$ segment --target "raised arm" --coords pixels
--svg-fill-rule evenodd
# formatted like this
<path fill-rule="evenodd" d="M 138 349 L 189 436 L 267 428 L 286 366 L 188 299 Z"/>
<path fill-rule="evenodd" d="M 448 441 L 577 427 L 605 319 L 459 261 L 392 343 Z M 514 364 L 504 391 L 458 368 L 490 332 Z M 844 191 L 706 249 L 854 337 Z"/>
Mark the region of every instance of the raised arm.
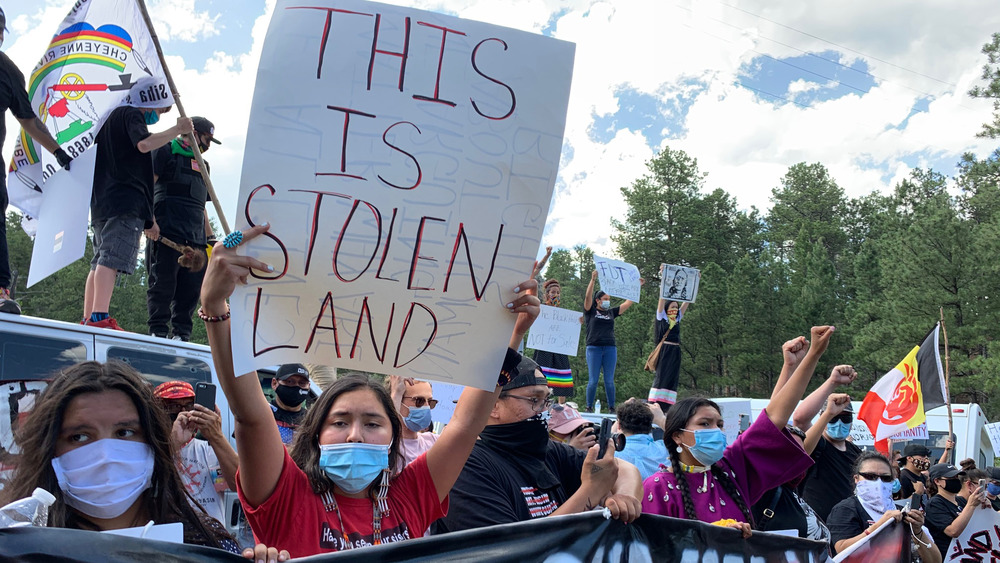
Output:
<path fill-rule="evenodd" d="M 793 415 L 792 423 L 804 431 L 808 431 L 812 424 L 812 420 L 819 411 L 829 395 L 841 385 L 848 385 L 853 382 L 857 375 L 852 366 L 848 365 L 839 365 L 834 367 L 828 379 L 819 387 L 803 400 Z"/>
<path fill-rule="evenodd" d="M 841 414 L 850 403 L 850 397 L 846 394 L 839 393 L 830 395 L 827 400 L 827 407 L 813 426 L 806 432 L 806 438 L 803 443 L 803 448 L 807 454 L 811 455 L 815 449 L 827 426 L 833 419 Z"/>
<path fill-rule="evenodd" d="M 804 357 L 808 349 L 808 342 L 804 337 L 800 336 L 788 341 L 782 345 L 783 365 L 777 381 L 771 395 L 770 399 L 773 399 L 778 392 L 784 385 Z"/>
<path fill-rule="evenodd" d="M 598 275 L 596 268 L 592 273 L 591 279 L 588 285 L 585 293 L 584 304 L 584 311 L 590 311 L 594 304 L 593 297 L 595 283 Z"/>
<path fill-rule="evenodd" d="M 440 437 L 426 454 L 427 464 L 440 500 L 445 499 L 458 478 L 480 434 L 487 424 L 492 407 L 496 402 L 502 387 L 499 383 L 492 392 L 466 387 L 459 400 L 451 420 L 442 432 Z M 537 281 L 533 279 L 522 282 L 514 291 L 516 298 L 507 304 L 507 309 L 518 316 L 507 349 L 507 356 L 517 355 L 517 348 L 540 311 L 540 302 L 537 296 Z"/>
<path fill-rule="evenodd" d="M 546 253 L 540 261 L 536 262 L 531 275 L 532 279 L 539 279 L 540 275 L 552 253 L 553 247 L 549 245 L 546 249 Z"/>
<path fill-rule="evenodd" d="M 190 118 L 184 117 L 178 117 L 175 125 L 164 131 L 151 134 L 136 145 L 137 149 L 143 153 L 148 153 L 168 143 L 176 137 L 183 134 L 187 134 L 193 132 L 193 124 Z"/>
<path fill-rule="evenodd" d="M 252 372 L 236 378 L 233 361 L 230 320 L 205 323 L 217 376 L 234 416 L 237 447 L 244 454 L 240 459 L 239 481 L 245 498 L 253 506 L 258 506 L 270 496 L 278 482 L 284 461 L 284 447 L 271 410 L 263 394 L 256 372 Z M 251 257 L 237 255 L 235 249 L 227 249 L 221 244 L 215 244 L 202 286 L 201 298 L 203 314 L 216 317 L 226 314 L 229 310 L 226 300 L 233 292 L 237 283 L 245 284 L 251 268 L 263 271 L 274 271 L 271 267 Z M 243 231 L 245 241 L 251 240 L 268 229 L 268 224 Z"/>
<path fill-rule="evenodd" d="M 830 338 L 835 330 L 833 326 L 816 326 L 811 329 L 812 340 L 809 349 L 804 358 L 783 387 L 779 390 L 769 402 L 767 408 L 768 417 L 777 428 L 783 429 L 806 388 L 809 380 L 814 373 L 817 362 L 828 346 Z"/>

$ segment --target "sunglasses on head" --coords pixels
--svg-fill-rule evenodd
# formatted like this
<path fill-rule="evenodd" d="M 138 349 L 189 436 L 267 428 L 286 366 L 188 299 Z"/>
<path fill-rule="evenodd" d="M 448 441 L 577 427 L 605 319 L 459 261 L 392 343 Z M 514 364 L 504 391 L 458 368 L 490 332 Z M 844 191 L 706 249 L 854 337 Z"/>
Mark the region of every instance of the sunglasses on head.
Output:
<path fill-rule="evenodd" d="M 885 483 L 890 483 L 894 481 L 894 476 L 890 474 L 882 474 L 866 472 L 860 472 L 859 475 L 866 480 L 871 481 L 880 480 Z"/>

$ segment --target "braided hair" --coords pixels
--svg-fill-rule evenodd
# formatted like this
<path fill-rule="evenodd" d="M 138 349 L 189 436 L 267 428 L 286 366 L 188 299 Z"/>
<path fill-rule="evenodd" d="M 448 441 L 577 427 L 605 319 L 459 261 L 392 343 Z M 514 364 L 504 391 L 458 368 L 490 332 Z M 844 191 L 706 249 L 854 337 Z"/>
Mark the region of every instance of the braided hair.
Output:
<path fill-rule="evenodd" d="M 712 408 L 721 413 L 721 408 L 714 402 L 704 397 L 689 397 L 675 403 L 668 411 L 664 425 L 664 440 L 670 459 L 672 468 L 682 500 L 685 519 L 697 519 L 697 514 L 692 498 L 688 482 L 684 475 L 681 466 L 679 447 L 673 441 L 673 436 L 678 432 L 683 430 L 699 408 L 707 406 Z M 753 522 L 749 507 L 729 475 L 721 468 L 716 465 L 711 465 L 711 471 L 713 476 L 723 489 L 736 503 L 748 524 Z"/>

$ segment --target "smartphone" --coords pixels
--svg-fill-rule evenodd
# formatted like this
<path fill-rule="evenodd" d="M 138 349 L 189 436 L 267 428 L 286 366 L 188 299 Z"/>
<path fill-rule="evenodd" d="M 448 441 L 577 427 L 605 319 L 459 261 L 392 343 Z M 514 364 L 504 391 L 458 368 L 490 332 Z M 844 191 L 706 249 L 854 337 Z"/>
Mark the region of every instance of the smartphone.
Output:
<path fill-rule="evenodd" d="M 614 423 L 614 420 L 610 418 L 602 418 L 600 431 L 598 437 L 599 452 L 598 453 L 598 459 L 602 459 L 606 453 L 608 441 L 611 439 L 611 430 Z"/>
<path fill-rule="evenodd" d="M 214 384 L 205 382 L 197 382 L 195 386 L 195 404 L 201 405 L 214 412 L 216 399 L 216 387 Z"/>
<path fill-rule="evenodd" d="M 984 491 L 985 491 L 988 481 L 987 479 L 979 479 L 978 483 L 980 488 Z"/>
<path fill-rule="evenodd" d="M 923 494 L 913 494 L 910 499 L 909 510 L 912 511 L 921 510 L 923 505 Z"/>
<path fill-rule="evenodd" d="M 739 416 L 739 434 L 745 431 L 749 428 L 750 424 L 750 416 L 742 412 Z"/>

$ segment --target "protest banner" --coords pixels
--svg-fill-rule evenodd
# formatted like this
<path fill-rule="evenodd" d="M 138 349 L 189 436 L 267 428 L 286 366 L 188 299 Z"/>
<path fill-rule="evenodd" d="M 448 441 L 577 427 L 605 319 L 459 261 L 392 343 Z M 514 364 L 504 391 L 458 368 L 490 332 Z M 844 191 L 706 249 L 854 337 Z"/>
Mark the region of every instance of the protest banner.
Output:
<path fill-rule="evenodd" d="M 995 422 L 984 425 L 990 439 L 995 457 L 1000 457 L 1000 422 Z"/>
<path fill-rule="evenodd" d="M 268 222 L 270 231 L 239 248 L 273 266 L 275 272 L 255 272 L 231 299 L 234 354 L 237 374 L 268 365 L 300 361 L 490 388 L 494 386 L 515 319 L 504 307 L 515 298 L 514 287 L 529 277 L 543 231 L 560 158 L 574 53 L 572 44 L 516 30 L 402 7 L 352 0 L 312 4 L 279 0 L 265 38 L 251 110 L 237 210 L 237 229 Z"/>
<path fill-rule="evenodd" d="M 527 340 L 527 347 L 534 349 L 572 356 L 577 356 L 580 337 L 582 313 L 556 307 L 541 305 L 541 312 L 530 329 Z"/>
<path fill-rule="evenodd" d="M 77 0 L 62 22 L 27 80 L 28 97 L 40 120 L 64 150 L 75 159 L 93 146 L 95 136 L 112 110 L 123 104 L 151 107 L 166 107 L 174 103 L 148 30 L 135 0 Z M 55 158 L 22 129 L 16 138 L 8 180 L 9 203 L 31 217 L 43 219 L 42 204 L 45 183 L 60 167 Z M 92 177 L 80 189 L 89 188 Z"/>
<path fill-rule="evenodd" d="M 584 513 L 483 528 L 310 557 L 312 562 L 368 563 L 375 561 L 382 563 L 452 563 L 474 561 L 482 563 L 584 562 L 624 562 L 643 563 L 664 562 L 695 563 L 714 561 L 819 563 L 828 561 L 827 543 L 776 534 L 756 532 L 748 539 L 742 539 L 738 531 L 697 521 L 645 515 L 630 525 L 605 518 L 599 510 Z M 215 561 L 246 561 L 238 555 L 210 548 L 123 537 L 114 538 L 97 532 L 46 528 L 0 528 L 0 543 L 4 548 L 3 556 L 15 561 L 52 561 L 87 563 L 145 560 L 202 562 Z"/>
<path fill-rule="evenodd" d="M 88 214 L 80 211 L 89 209 L 96 158 L 96 149 L 85 152 L 74 160 L 70 170 L 60 170 L 51 176 L 46 185 L 47 196 L 42 200 L 41 213 L 46 219 L 39 222 L 33 245 L 30 267 L 28 273 L 27 287 L 31 287 L 36 283 L 76 261 L 83 258 L 88 240 Z"/>
<path fill-rule="evenodd" d="M 910 562 L 911 546 L 909 524 L 902 524 L 894 520 L 887 520 L 872 533 L 836 555 L 832 560 L 836 563 L 866 563 L 882 561 L 889 562 Z"/>
<path fill-rule="evenodd" d="M 929 439 L 929 435 L 926 422 L 915 427 L 907 429 L 892 436 L 888 439 L 895 441 L 924 440 Z"/>
<path fill-rule="evenodd" d="M 694 302 L 699 288 L 700 280 L 700 273 L 698 269 L 676 265 L 661 264 L 661 271 L 660 298 L 680 302 Z"/>
<path fill-rule="evenodd" d="M 641 285 L 639 272 L 637 266 L 621 261 L 594 255 L 595 268 L 598 273 L 598 280 L 600 284 L 600 290 L 612 296 L 630 300 L 639 303 Z"/>
<path fill-rule="evenodd" d="M 990 508 L 980 508 L 975 510 L 961 534 L 952 540 L 947 552 L 942 554 L 944 562 L 963 562 L 995 561 L 1000 559 L 1000 514 Z"/>

